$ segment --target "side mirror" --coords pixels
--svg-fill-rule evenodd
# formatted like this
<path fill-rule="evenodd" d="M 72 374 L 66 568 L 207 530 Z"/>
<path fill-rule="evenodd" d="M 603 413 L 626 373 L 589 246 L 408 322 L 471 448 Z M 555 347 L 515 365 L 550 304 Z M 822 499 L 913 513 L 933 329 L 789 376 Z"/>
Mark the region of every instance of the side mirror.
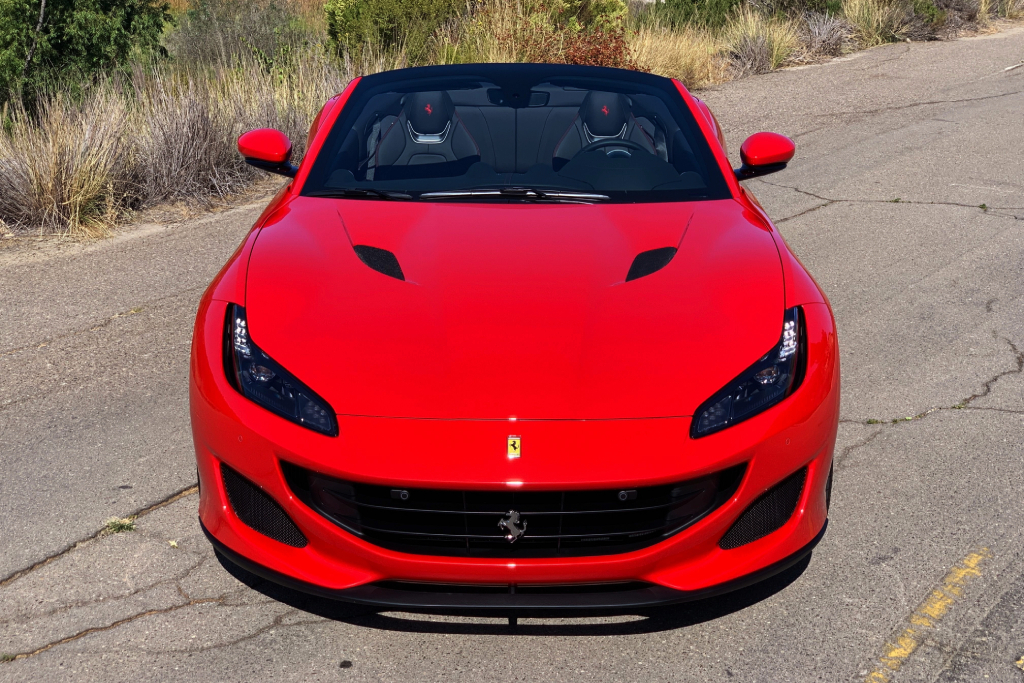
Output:
<path fill-rule="evenodd" d="M 779 134 L 768 132 L 759 132 L 747 138 L 741 146 L 741 155 L 742 167 L 734 171 L 738 180 L 743 180 L 768 174 L 783 170 L 795 154 L 795 143 L 789 138 Z"/>
<path fill-rule="evenodd" d="M 281 131 L 269 128 L 263 128 L 250 131 L 240 136 L 237 142 L 239 152 L 244 158 L 246 163 L 260 169 L 289 177 L 294 177 L 298 169 L 289 162 L 292 152 L 292 144 L 288 137 Z"/>

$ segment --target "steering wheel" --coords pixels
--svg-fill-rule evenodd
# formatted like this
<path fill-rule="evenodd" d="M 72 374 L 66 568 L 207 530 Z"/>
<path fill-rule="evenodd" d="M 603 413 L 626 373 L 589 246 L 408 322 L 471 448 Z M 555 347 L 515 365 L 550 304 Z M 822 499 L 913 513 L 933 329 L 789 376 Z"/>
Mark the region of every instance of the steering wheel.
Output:
<path fill-rule="evenodd" d="M 624 147 L 649 153 L 651 151 L 636 142 L 629 140 L 614 138 L 597 140 L 583 147 L 578 154 L 582 154 L 606 147 L 613 146 Z"/>

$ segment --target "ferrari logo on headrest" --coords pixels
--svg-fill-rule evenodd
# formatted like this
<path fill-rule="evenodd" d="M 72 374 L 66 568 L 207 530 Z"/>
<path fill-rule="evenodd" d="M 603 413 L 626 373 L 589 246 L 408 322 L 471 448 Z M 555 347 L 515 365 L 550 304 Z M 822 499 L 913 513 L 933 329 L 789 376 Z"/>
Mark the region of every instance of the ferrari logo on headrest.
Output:
<path fill-rule="evenodd" d="M 608 116 L 609 114 L 609 110 L 607 106 L 608 105 L 604 105 L 601 110 L 605 116 Z"/>
<path fill-rule="evenodd" d="M 432 115 L 432 108 L 430 103 L 428 103 L 424 108 L 428 115 Z"/>

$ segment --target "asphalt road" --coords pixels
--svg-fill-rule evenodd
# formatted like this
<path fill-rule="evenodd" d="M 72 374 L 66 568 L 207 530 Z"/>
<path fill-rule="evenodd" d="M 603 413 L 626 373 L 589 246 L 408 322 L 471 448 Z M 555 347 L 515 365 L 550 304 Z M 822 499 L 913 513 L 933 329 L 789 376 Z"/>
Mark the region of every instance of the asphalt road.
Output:
<path fill-rule="evenodd" d="M 1024 681 L 1024 161 L 1024 66 L 1024 30 L 953 42 L 891 45 L 823 65 L 746 79 L 703 92 L 727 131 L 733 156 L 747 133 L 770 129 L 796 138 L 797 158 L 787 171 L 748 183 L 829 295 L 837 315 L 843 357 L 843 403 L 830 528 L 808 563 L 768 583 L 717 600 L 618 619 L 522 620 L 514 632 L 501 620 L 375 614 L 241 582 L 219 564 L 199 531 L 185 388 L 190 329 L 198 296 L 261 210 L 254 205 L 171 226 L 144 226 L 113 240 L 82 246 L 32 245 L 0 252 L 0 653 L 18 657 L 0 665 L 0 680 L 240 680 L 353 681 L 385 680 L 792 681 Z M 141 512 L 136 531 L 96 537 L 107 518 Z"/>

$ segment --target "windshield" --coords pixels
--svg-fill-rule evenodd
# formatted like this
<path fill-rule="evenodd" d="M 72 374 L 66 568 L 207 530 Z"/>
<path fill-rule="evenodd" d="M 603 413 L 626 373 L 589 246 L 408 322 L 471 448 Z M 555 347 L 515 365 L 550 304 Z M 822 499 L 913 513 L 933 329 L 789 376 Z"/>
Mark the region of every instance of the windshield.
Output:
<path fill-rule="evenodd" d="M 684 201 L 729 198 L 729 189 L 694 118 L 671 81 L 647 75 L 607 70 L 554 67 L 501 65 L 478 67 L 478 74 L 461 67 L 420 69 L 368 77 L 359 84 L 328 136 L 303 187 L 302 195 L 421 201 L 642 202 Z"/>

